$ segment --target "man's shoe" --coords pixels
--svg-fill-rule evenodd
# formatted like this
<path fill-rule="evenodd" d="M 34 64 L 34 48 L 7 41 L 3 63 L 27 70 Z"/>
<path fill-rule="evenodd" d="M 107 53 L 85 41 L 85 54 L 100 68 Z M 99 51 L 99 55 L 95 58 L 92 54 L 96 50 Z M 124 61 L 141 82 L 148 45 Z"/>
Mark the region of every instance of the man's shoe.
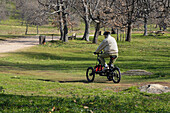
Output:
<path fill-rule="evenodd" d="M 105 67 L 101 70 L 104 72 L 110 68 L 107 67 Z"/>

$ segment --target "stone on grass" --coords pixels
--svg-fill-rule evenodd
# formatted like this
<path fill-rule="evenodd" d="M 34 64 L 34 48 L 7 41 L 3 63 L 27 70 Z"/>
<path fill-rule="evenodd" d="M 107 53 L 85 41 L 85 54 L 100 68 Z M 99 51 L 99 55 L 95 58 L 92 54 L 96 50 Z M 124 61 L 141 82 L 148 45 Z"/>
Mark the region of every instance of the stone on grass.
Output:
<path fill-rule="evenodd" d="M 153 73 L 145 71 L 147 70 L 136 69 L 134 70 L 130 70 L 122 73 L 122 75 L 127 75 L 132 76 L 137 75 L 141 76 L 139 75 L 152 75 Z"/>
<path fill-rule="evenodd" d="M 145 92 L 149 93 L 158 94 L 170 92 L 170 88 L 168 86 L 164 86 L 159 84 L 150 84 L 148 85 L 147 85 L 139 87 L 139 88 L 141 92 Z"/>

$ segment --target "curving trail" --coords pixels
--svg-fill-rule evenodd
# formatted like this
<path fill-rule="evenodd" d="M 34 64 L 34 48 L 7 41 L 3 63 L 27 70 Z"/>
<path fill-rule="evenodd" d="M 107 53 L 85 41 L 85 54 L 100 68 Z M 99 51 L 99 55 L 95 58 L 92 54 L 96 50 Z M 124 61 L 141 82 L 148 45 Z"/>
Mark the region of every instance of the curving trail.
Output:
<path fill-rule="evenodd" d="M 32 37 L 27 37 L 12 39 L 7 39 L 3 41 L 0 41 L 0 53 L 4 53 L 13 52 L 17 50 L 22 49 L 28 47 L 34 46 L 39 44 L 39 36 L 30 36 Z M 52 39 L 50 36 L 48 37 L 46 37 L 46 41 L 51 41 Z M 57 39 L 59 38 L 58 36 Z"/>

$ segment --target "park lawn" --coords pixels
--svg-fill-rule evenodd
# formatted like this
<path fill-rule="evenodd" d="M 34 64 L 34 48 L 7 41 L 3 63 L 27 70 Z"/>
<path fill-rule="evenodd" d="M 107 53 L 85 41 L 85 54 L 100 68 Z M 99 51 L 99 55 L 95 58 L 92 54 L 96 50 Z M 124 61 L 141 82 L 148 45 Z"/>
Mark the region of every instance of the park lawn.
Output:
<path fill-rule="evenodd" d="M 0 41 L 3 41 L 7 39 L 16 38 L 31 36 L 40 35 L 52 36 L 50 35 L 58 36 L 59 32 L 60 34 L 59 28 L 54 25 L 51 24 L 53 23 L 46 24 L 48 25 L 38 26 L 39 35 L 38 33 L 37 35 L 37 26 L 33 25 L 29 25 L 27 34 L 25 34 L 26 29 L 26 25 L 23 21 L 14 19 L 11 19 L 7 20 L 2 20 L 0 23 Z M 72 36 L 73 33 L 76 33 L 76 35 L 83 35 L 84 30 L 85 28 L 85 24 L 82 22 L 80 26 L 74 27 L 73 29 L 69 27 L 69 31 L 68 35 L 71 36 Z M 91 31 L 94 31 L 94 27 L 95 26 L 91 25 Z"/>
<path fill-rule="evenodd" d="M 153 73 L 153 75 L 147 76 L 122 76 L 122 80 L 119 84 L 115 84 L 111 81 L 107 81 L 106 77 L 95 76 L 96 77 L 93 83 L 87 83 L 85 76 L 86 70 L 87 68 L 96 64 L 96 57 L 93 53 L 99 44 L 94 44 L 80 40 L 73 40 L 68 43 L 64 43 L 60 41 L 48 42 L 44 45 L 40 45 L 24 50 L 6 54 L 6 57 L 0 57 L 0 85 L 1 89 L 0 100 L 0 111 L 5 112 L 47 112 L 55 110 L 55 112 L 109 112 L 166 112 L 170 111 L 169 103 L 170 93 L 160 94 L 153 94 L 141 93 L 136 87 L 149 83 L 163 83 L 170 84 L 170 73 L 169 69 L 170 65 L 170 50 L 169 52 L 170 44 L 170 35 L 166 36 L 152 37 L 150 36 L 144 37 L 140 34 L 134 34 L 133 37 L 132 42 L 118 42 L 119 50 L 119 57 L 115 65 L 119 67 L 122 72 L 133 69 L 142 69 Z M 100 41 L 104 38 L 99 37 Z"/>

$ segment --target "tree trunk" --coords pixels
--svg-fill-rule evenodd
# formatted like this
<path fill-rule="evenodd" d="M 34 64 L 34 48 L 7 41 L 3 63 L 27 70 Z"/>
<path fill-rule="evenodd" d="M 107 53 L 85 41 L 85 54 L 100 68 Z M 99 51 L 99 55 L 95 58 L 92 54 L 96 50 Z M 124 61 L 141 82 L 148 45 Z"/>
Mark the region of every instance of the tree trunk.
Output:
<path fill-rule="evenodd" d="M 37 24 L 37 34 L 39 34 L 39 29 L 38 28 L 39 26 Z"/>
<path fill-rule="evenodd" d="M 63 23 L 63 19 L 62 6 L 62 0 L 57 1 L 59 2 L 59 8 L 60 12 L 58 13 L 59 17 L 60 31 L 60 36 L 61 34 L 60 40 L 64 40 L 64 36 L 63 25 L 64 27 Z"/>
<path fill-rule="evenodd" d="M 61 34 L 60 40 L 63 40 L 64 38 L 63 39 L 64 35 L 63 28 L 63 23 L 61 22 L 59 22 L 60 26 L 60 36 Z"/>
<path fill-rule="evenodd" d="M 126 39 L 125 41 L 129 41 L 130 42 L 131 41 L 131 37 L 132 27 L 132 23 L 128 23 L 128 26 Z"/>
<path fill-rule="evenodd" d="M 68 29 L 66 24 L 64 27 L 64 38 L 63 36 L 64 39 L 63 40 L 64 42 L 68 42 Z"/>
<path fill-rule="evenodd" d="M 147 18 L 144 18 L 144 36 L 147 36 Z"/>
<path fill-rule="evenodd" d="M 91 19 L 89 17 L 89 10 L 87 5 L 86 5 L 84 0 L 83 0 L 85 15 L 83 18 L 85 22 L 85 30 L 84 35 L 82 39 L 86 39 L 84 40 L 89 41 L 90 25 Z"/>
<path fill-rule="evenodd" d="M 123 29 L 123 40 L 124 42 L 125 31 Z"/>
<path fill-rule="evenodd" d="M 85 30 L 82 40 L 86 39 L 84 40 L 89 41 L 89 37 L 90 29 L 90 21 L 86 20 L 85 21 Z"/>
<path fill-rule="evenodd" d="M 117 27 L 117 41 L 119 41 L 119 31 Z"/>
<path fill-rule="evenodd" d="M 64 19 L 64 36 L 63 39 L 64 37 L 63 41 L 65 42 L 68 42 L 68 33 L 67 20 L 67 14 L 65 13 L 63 14 L 64 18 L 63 21 Z"/>
<path fill-rule="evenodd" d="M 120 31 L 120 40 L 121 42 L 122 34 L 121 29 Z"/>
<path fill-rule="evenodd" d="M 163 27 L 159 26 L 161 32 L 162 29 L 162 28 Z"/>
<path fill-rule="evenodd" d="M 124 32 L 125 36 L 124 37 L 124 42 L 127 35 L 127 29 L 125 25 L 125 31 Z"/>
<path fill-rule="evenodd" d="M 98 37 L 99 35 L 100 27 L 100 23 L 96 23 L 95 34 L 94 33 L 93 43 L 96 43 L 97 44 Z"/>
<path fill-rule="evenodd" d="M 27 35 L 28 31 L 28 24 L 26 22 L 26 28 L 25 35 Z"/>

